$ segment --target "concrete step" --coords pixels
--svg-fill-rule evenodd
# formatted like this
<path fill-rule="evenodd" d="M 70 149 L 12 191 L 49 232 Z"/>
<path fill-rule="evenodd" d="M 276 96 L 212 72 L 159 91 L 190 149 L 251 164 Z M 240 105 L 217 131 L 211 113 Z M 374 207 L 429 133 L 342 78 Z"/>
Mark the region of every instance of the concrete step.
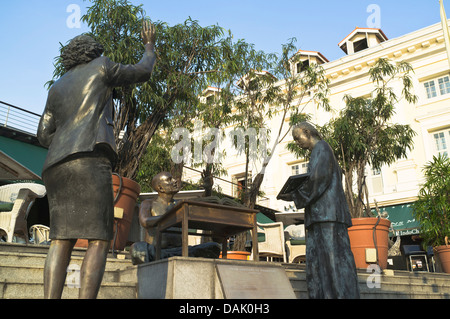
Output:
<path fill-rule="evenodd" d="M 40 281 L 43 277 L 43 272 L 46 256 L 42 254 L 22 253 L 16 253 L 18 254 L 0 252 L 0 278 L 26 278 L 29 280 Z M 118 273 L 119 271 L 132 266 L 130 260 L 121 260 L 112 258 L 108 258 L 106 263 L 105 272 L 103 280 L 105 282 L 118 282 Z M 70 263 L 70 267 L 76 266 L 81 267 L 83 260 L 83 256 L 72 256 Z"/>
<path fill-rule="evenodd" d="M 360 282 L 360 288 L 361 294 L 368 298 L 388 298 L 421 299 L 450 299 L 450 275 L 438 273 L 398 271 L 394 271 L 390 274 L 383 275 L 371 274 L 362 271 L 358 274 Z"/>
<path fill-rule="evenodd" d="M 23 280 L 19 281 L 10 281 L 6 280 L 0 283 L 0 299 L 42 299 L 43 297 L 44 286 L 42 282 L 35 282 Z M 136 284 L 128 283 L 113 283 L 103 282 L 98 295 L 98 299 L 137 299 L 137 293 Z M 75 288 L 71 288 L 66 285 L 63 291 L 62 299 L 77 299 L 78 297 L 79 289 Z"/>
<path fill-rule="evenodd" d="M 39 299 L 43 298 L 43 274 L 47 250 L 37 247 L 34 250 L 28 246 L 26 248 L 17 246 L 15 251 L 11 249 L 11 245 L 2 251 L 3 245 L 0 245 L 0 299 Z M 121 275 L 123 270 L 132 267 L 131 261 L 127 259 L 108 258 L 102 283 L 98 297 L 100 299 L 135 299 L 137 296 L 137 283 L 134 276 L 126 276 L 127 272 Z M 70 275 L 68 275 L 66 287 L 63 292 L 63 299 L 67 299 L 78 298 L 78 288 L 74 288 L 70 283 Z M 83 251 L 79 251 L 71 259 L 70 266 L 77 268 L 81 267 L 83 259 Z M 29 252 L 36 251 L 37 253 Z"/>
<path fill-rule="evenodd" d="M 47 255 L 46 253 L 15 252 L 8 252 L 0 251 L 0 266 L 14 265 L 23 266 L 44 266 Z M 130 259 L 120 259 L 108 257 L 106 265 L 106 269 L 123 269 L 132 265 Z M 83 261 L 83 255 L 76 255 L 72 257 L 70 263 L 80 265 Z"/>
<path fill-rule="evenodd" d="M 0 250 L 0 266 L 40 266 L 44 267 L 45 262 L 47 254 L 35 253 L 21 253 L 1 252 Z M 132 265 L 131 260 L 127 259 L 107 258 L 106 270 L 117 270 L 124 269 Z M 81 266 L 83 260 L 83 256 L 72 256 L 70 264 L 75 264 Z"/>
<path fill-rule="evenodd" d="M 307 290 L 305 266 L 301 264 L 295 265 L 293 266 L 289 264 L 282 264 L 285 268 L 286 274 L 292 286 L 297 299 L 308 299 L 308 290 Z"/>
<path fill-rule="evenodd" d="M 450 274 L 434 273 L 399 271 L 388 271 L 384 274 L 369 273 L 364 269 L 358 269 L 358 277 L 362 299 L 426 299 L 430 298 L 437 299 L 450 299 Z M 43 299 L 43 271 L 48 248 L 16 245 L 6 245 L 0 244 L 0 299 Z M 137 267 L 132 265 L 130 259 L 108 258 L 105 273 L 98 297 L 100 299 L 137 299 Z M 307 299 L 308 295 L 306 283 L 306 268 L 304 264 L 282 264 L 298 299 Z M 63 299 L 78 299 L 78 288 L 73 288 L 70 284 L 64 288 Z M 79 250 L 74 253 L 70 264 L 81 266 L 84 250 Z"/>
<path fill-rule="evenodd" d="M 43 281 L 44 268 L 39 266 L 5 266 L 0 264 L 0 281 L 5 280 L 16 280 L 16 278 L 21 278 L 21 281 L 25 279 L 29 282 L 34 282 L 38 283 Z M 110 270 L 106 269 L 103 278 L 103 282 L 107 283 L 122 282 L 128 282 L 132 281 L 131 276 L 128 280 L 126 276 L 127 273 L 122 274 L 121 270 L 125 269 Z"/>
<path fill-rule="evenodd" d="M 384 274 L 368 273 L 362 269 L 358 271 L 358 277 L 361 299 L 450 299 L 450 275 L 441 273 L 410 272 L 406 271 L 388 271 Z M 284 264 L 287 275 L 298 299 L 308 298 L 306 280 L 305 265 Z"/>

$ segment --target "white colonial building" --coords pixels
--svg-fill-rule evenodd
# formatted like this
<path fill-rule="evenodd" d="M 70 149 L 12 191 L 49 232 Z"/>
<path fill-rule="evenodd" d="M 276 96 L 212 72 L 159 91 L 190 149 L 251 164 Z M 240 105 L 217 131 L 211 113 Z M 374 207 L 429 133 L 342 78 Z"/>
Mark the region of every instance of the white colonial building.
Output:
<path fill-rule="evenodd" d="M 346 55 L 336 61 L 329 61 L 320 52 L 299 50 L 303 63 L 291 66 L 294 73 L 302 72 L 302 67 L 308 63 L 317 63 L 322 65 L 330 82 L 330 102 L 335 112 L 325 112 L 310 103 L 304 111 L 312 115 L 311 122 L 320 125 L 325 124 L 346 105 L 342 98 L 348 94 L 354 97 L 370 96 L 375 87 L 369 78 L 368 71 L 378 58 L 388 58 L 395 61 L 405 61 L 411 64 L 415 71 L 413 75 L 414 91 L 419 98 L 417 104 L 413 105 L 401 99 L 396 108 L 396 114 L 392 120 L 394 123 L 409 124 L 417 134 L 414 138 L 414 148 L 407 157 L 377 171 L 367 167 L 368 184 L 371 203 L 377 202 L 379 207 L 388 212 L 393 225 L 405 234 L 415 233 L 416 224 L 412 219 L 409 205 L 416 200 L 420 185 L 423 180 L 422 167 L 437 154 L 450 151 L 450 67 L 447 55 L 442 27 L 439 23 L 394 39 L 389 39 L 380 29 L 356 28 L 338 44 Z M 278 193 L 290 175 L 306 172 L 307 163 L 302 159 L 297 158 L 285 148 L 292 139 L 290 133 L 287 139 L 278 146 L 267 168 L 261 189 L 264 193 L 264 197 L 259 198 L 258 204 L 282 212 L 290 209 L 288 203 L 275 199 Z M 244 184 L 245 156 L 238 154 L 230 144 L 226 149 L 227 153 L 222 164 L 229 174 L 214 181 L 219 186 L 222 192 L 231 196 L 236 196 L 239 185 Z M 193 170 L 184 169 L 184 180 L 199 180 L 200 174 Z M 250 170 L 253 177 L 261 170 L 261 161 L 253 161 Z M 267 125 L 278 129 L 281 119 L 275 115 Z M 401 83 L 392 83 L 397 95 L 401 95 Z"/>

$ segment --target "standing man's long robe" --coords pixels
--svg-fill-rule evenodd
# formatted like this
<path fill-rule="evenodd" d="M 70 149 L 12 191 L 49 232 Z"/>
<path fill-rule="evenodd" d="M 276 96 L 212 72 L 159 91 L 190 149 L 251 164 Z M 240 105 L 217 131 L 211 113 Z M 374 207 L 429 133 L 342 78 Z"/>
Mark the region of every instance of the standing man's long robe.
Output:
<path fill-rule="evenodd" d="M 342 185 L 342 174 L 339 166 L 330 147 L 325 141 L 321 140 L 315 146 L 312 151 L 308 167 L 309 178 L 306 182 L 292 193 L 292 198 L 297 208 L 305 208 L 305 227 L 307 231 L 306 269 L 309 298 L 314 299 L 359 298 L 359 292 L 358 281 L 354 259 L 351 249 L 347 230 L 352 224 L 348 206 Z"/>

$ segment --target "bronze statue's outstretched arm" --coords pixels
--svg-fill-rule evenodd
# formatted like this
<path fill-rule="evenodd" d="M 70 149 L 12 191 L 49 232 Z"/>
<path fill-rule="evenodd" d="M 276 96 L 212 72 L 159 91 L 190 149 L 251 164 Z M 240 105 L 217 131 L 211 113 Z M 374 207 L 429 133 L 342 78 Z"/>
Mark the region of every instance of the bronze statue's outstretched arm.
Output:
<path fill-rule="evenodd" d="M 144 45 L 150 44 L 152 47 L 152 49 L 154 49 L 155 41 L 155 28 L 149 21 L 145 21 L 144 19 L 143 25 L 143 29 L 141 34 L 143 41 Z"/>
<path fill-rule="evenodd" d="M 155 39 L 156 39 L 154 26 L 149 22 L 143 21 L 143 29 L 141 34 L 145 48 L 145 52 L 140 62 L 134 65 L 126 65 L 118 63 L 115 63 L 108 58 L 104 57 L 105 61 L 106 77 L 106 81 L 110 87 L 119 87 L 137 83 L 145 82 L 149 80 L 156 61 L 155 46 Z"/>

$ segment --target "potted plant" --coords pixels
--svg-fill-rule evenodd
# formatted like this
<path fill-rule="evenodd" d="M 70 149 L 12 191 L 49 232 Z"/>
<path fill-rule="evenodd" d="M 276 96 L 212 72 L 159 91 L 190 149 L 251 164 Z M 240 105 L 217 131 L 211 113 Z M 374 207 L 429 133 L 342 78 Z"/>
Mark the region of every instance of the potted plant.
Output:
<path fill-rule="evenodd" d="M 113 173 L 112 178 L 114 201 L 115 216 L 114 233 L 114 238 L 111 244 L 111 248 L 115 250 L 122 250 L 126 247 L 134 212 L 140 192 L 141 186 L 136 182 L 128 178 L 120 176 L 119 174 Z M 88 240 L 84 239 L 78 239 L 75 247 L 88 248 Z"/>
<path fill-rule="evenodd" d="M 120 174 L 113 174 L 113 180 L 114 202 L 116 222 L 114 227 L 115 236 L 112 245 L 112 249 L 123 250 L 126 246 L 128 237 L 131 227 L 133 216 L 141 188 L 139 184 L 133 180 L 119 175 Z"/>
<path fill-rule="evenodd" d="M 415 217 L 418 221 L 421 227 L 421 236 L 424 248 L 432 245 L 435 255 L 441 264 L 443 272 L 450 273 L 450 246 L 448 242 L 450 235 L 450 160 L 448 156 L 439 154 L 438 157 L 434 156 L 432 161 L 426 164 L 423 169 L 425 181 L 419 192 L 418 200 L 414 204 L 413 208 Z"/>
<path fill-rule="evenodd" d="M 395 113 L 395 107 L 401 97 L 411 103 L 415 103 L 418 99 L 412 92 L 412 88 L 410 75 L 413 71 L 412 66 L 405 62 L 396 63 L 387 59 L 380 58 L 368 72 L 369 76 L 375 87 L 372 98 L 345 96 L 346 107 L 341 111 L 339 116 L 331 121 L 322 128 L 323 135 L 332 148 L 342 168 L 345 178 L 344 187 L 347 201 L 352 218 L 353 227 L 349 228 L 350 241 L 356 264 L 358 268 L 367 268 L 366 257 L 366 249 L 375 249 L 377 253 L 377 262 L 381 268 L 386 268 L 387 260 L 390 221 L 381 217 L 373 217 L 369 201 L 369 194 L 366 183 L 366 167 L 369 166 L 374 169 L 380 169 L 385 165 L 389 165 L 401 158 L 407 156 L 407 152 L 413 148 L 415 131 L 408 125 L 392 124 L 392 118 Z M 393 79 L 397 80 L 402 83 L 403 88 L 401 96 L 396 96 L 390 86 Z"/>
<path fill-rule="evenodd" d="M 391 222 L 387 219 L 379 217 L 366 217 L 364 218 L 353 218 L 352 221 L 353 226 L 348 229 L 348 231 L 351 247 L 354 257 L 355 263 L 357 268 L 366 268 L 370 265 L 366 260 L 366 249 L 375 249 L 376 255 L 376 263 L 384 270 L 387 266 L 388 252 L 389 230 Z"/>

